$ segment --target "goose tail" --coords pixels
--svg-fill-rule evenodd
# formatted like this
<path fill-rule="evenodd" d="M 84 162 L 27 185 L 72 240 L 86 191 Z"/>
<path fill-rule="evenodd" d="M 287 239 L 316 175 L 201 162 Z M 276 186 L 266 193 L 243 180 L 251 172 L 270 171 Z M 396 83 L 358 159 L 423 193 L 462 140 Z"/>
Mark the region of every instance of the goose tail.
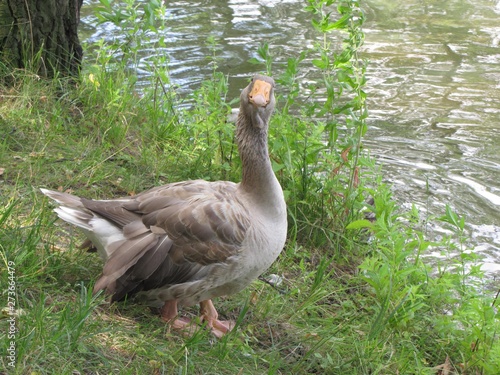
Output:
<path fill-rule="evenodd" d="M 70 194 L 50 190 L 41 188 L 41 192 L 59 204 L 54 210 L 61 219 L 82 229 L 86 236 L 96 248 L 102 258 L 106 261 L 111 255 L 111 249 L 109 245 L 113 242 L 124 239 L 123 233 L 118 227 L 99 215 L 86 208 L 83 203 L 81 198 Z"/>
<path fill-rule="evenodd" d="M 62 220 L 74 225 L 85 230 L 93 230 L 90 224 L 90 220 L 95 216 L 90 211 L 85 208 L 79 197 L 70 194 L 53 191 L 41 188 L 43 194 L 47 196 L 59 204 L 60 206 L 54 209 L 54 210 Z"/>

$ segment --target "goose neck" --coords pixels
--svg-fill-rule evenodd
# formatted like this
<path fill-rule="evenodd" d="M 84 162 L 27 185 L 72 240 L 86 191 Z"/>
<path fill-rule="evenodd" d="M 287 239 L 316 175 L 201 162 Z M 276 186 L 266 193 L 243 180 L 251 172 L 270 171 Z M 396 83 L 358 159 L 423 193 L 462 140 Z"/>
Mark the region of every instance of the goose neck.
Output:
<path fill-rule="evenodd" d="M 241 185 L 250 191 L 257 191 L 268 190 L 270 185 L 275 185 L 276 178 L 272 170 L 271 163 L 269 157 L 267 137 L 267 127 L 261 129 L 252 126 L 247 122 L 247 118 L 241 114 L 238 120 L 237 135 L 237 139 L 238 147 L 242 164 L 242 180 Z"/>

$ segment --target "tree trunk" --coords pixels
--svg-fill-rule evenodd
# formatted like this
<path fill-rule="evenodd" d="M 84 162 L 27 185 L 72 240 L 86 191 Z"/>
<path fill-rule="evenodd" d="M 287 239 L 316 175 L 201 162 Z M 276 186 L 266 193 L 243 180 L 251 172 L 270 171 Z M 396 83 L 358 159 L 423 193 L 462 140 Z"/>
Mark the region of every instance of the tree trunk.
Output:
<path fill-rule="evenodd" d="M 8 68 L 18 68 L 31 70 L 43 76 L 52 77 L 57 74 L 70 75 L 76 75 L 80 66 L 83 52 L 78 38 L 77 29 L 80 18 L 80 10 L 83 0 L 0 0 L 0 63 Z"/>

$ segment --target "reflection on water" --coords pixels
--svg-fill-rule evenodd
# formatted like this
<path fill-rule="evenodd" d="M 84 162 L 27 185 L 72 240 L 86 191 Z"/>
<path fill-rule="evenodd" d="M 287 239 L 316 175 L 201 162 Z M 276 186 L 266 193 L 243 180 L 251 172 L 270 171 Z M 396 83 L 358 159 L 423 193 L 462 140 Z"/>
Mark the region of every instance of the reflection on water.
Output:
<path fill-rule="evenodd" d="M 370 62 L 367 74 L 371 126 L 364 142 L 372 154 L 382 163 L 386 179 L 394 185 L 395 197 L 402 202 L 415 203 L 430 214 L 443 214 L 445 204 L 449 204 L 460 213 L 465 213 L 477 251 L 485 255 L 486 269 L 500 272 L 500 119 L 500 0 L 456 0 L 432 2 L 387 0 L 368 0 L 364 7 L 368 19 L 365 26 L 366 40 L 363 52 Z M 168 1 L 167 44 L 165 51 L 169 58 L 172 78 L 186 92 L 198 86 L 200 81 L 212 73 L 206 59 L 211 53 L 205 41 L 208 35 L 214 36 L 220 47 L 220 70 L 230 75 L 230 97 L 236 97 L 244 79 L 260 68 L 248 63 L 262 42 L 268 42 L 274 56 L 273 69 L 275 76 L 282 72 L 288 58 L 295 57 L 314 42 L 317 37 L 311 29 L 308 15 L 302 9 L 305 2 L 297 0 L 209 0 L 203 1 Z M 110 24 L 93 28 L 92 8 L 97 1 L 89 0 L 84 8 L 81 31 L 89 38 L 120 38 L 120 30 Z M 314 81 L 314 74 L 304 67 L 303 76 Z M 147 63 L 147 52 L 142 63 Z"/>
<path fill-rule="evenodd" d="M 490 1 L 458 1 L 436 2 L 423 7 L 421 2 L 398 4 L 388 8 L 387 2 L 371 1 L 371 18 L 366 30 L 367 40 L 365 47 L 371 61 L 368 74 L 370 78 L 369 91 L 372 127 L 367 136 L 366 144 L 384 165 L 387 178 L 395 185 L 397 198 L 403 201 L 417 201 L 422 209 L 427 209 L 432 213 L 442 213 L 444 204 L 449 204 L 458 211 L 466 214 L 477 250 L 487 256 L 485 267 L 491 271 L 500 271 L 500 136 L 497 130 L 500 126 L 500 26 L 496 12 L 500 12 L 500 2 L 494 4 Z"/>

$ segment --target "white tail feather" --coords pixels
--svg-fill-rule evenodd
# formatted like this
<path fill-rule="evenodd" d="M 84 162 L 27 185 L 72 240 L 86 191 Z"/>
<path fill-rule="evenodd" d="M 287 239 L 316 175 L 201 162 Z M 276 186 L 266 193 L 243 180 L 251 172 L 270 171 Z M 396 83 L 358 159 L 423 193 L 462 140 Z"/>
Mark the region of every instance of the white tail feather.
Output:
<path fill-rule="evenodd" d="M 116 226 L 105 219 L 97 215 L 93 215 L 95 216 L 90 220 L 90 224 L 92 228 L 89 232 L 86 232 L 87 237 L 97 246 L 100 254 L 103 259 L 106 260 L 109 258 L 116 247 L 115 246 L 111 246 L 112 244 L 126 239 L 121 229 Z M 101 249 L 98 248 L 100 243 Z"/>
<path fill-rule="evenodd" d="M 82 229 L 86 236 L 96 247 L 102 258 L 106 260 L 111 256 L 113 247 L 109 245 L 125 239 L 122 230 L 104 218 L 85 208 L 79 197 L 68 194 L 45 189 L 41 189 L 41 192 L 61 205 L 54 209 L 58 216 L 63 220 Z"/>
<path fill-rule="evenodd" d="M 65 206 L 60 206 L 54 209 L 54 210 L 61 219 L 69 223 L 86 230 L 92 231 L 93 227 L 89 224 L 93 216 L 89 211 L 85 212 L 80 209 L 77 209 Z"/>

